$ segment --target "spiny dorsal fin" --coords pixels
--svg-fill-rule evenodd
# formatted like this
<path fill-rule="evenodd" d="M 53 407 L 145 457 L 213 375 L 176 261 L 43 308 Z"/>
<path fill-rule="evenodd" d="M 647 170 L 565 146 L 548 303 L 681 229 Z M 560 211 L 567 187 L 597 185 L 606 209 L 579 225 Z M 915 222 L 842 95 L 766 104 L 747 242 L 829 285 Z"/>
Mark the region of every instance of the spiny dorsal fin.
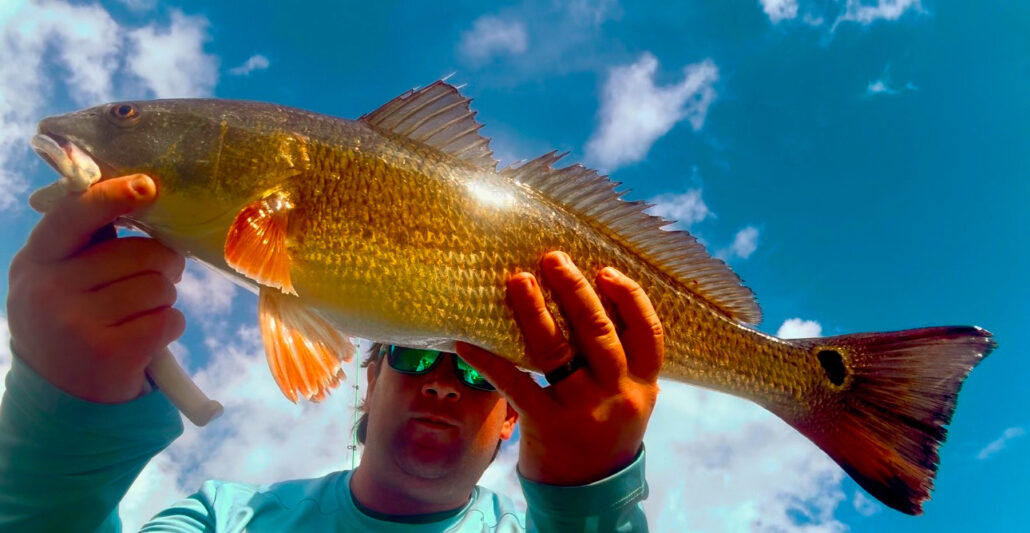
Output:
<path fill-rule="evenodd" d="M 407 91 L 374 111 L 363 116 L 359 119 L 373 126 L 426 144 L 481 168 L 495 169 L 497 164 L 489 147 L 489 139 L 479 134 L 480 125 L 475 119 L 475 113 L 470 110 L 470 100 L 461 95 L 457 88 L 442 80 L 420 89 Z"/>
<path fill-rule="evenodd" d="M 722 261 L 709 255 L 703 246 L 687 231 L 667 231 L 660 228 L 672 222 L 643 212 L 650 206 L 642 202 L 629 202 L 621 199 L 624 193 L 614 191 L 618 184 L 579 164 L 557 169 L 552 165 L 566 154 L 551 152 L 517 167 L 509 166 L 501 171 L 502 175 L 541 193 L 556 203 L 595 222 L 608 231 L 610 236 L 635 250 L 682 283 L 691 291 L 712 304 L 731 318 L 746 324 L 756 324 L 761 321 L 761 311 L 750 289 L 742 285 L 740 278 Z"/>

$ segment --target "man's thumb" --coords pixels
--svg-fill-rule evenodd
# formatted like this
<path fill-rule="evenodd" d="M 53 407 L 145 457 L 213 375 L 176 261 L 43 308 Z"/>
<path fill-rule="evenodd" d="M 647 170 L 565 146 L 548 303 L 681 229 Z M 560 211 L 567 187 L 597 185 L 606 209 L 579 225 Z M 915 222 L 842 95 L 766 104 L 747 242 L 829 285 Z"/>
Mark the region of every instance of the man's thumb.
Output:
<path fill-rule="evenodd" d="M 58 204 L 42 218 L 30 236 L 25 250 L 32 258 L 43 261 L 63 259 L 76 253 L 86 247 L 95 233 L 100 229 L 126 214 L 150 204 L 157 196 L 156 183 L 149 177 L 141 173 L 97 182 L 81 194 L 70 196 Z"/>

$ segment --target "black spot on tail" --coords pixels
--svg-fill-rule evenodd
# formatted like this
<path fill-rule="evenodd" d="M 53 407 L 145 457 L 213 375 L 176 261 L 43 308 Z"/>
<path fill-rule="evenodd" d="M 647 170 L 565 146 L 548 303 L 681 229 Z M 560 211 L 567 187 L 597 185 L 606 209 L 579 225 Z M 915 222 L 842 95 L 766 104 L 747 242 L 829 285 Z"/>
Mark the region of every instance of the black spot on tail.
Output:
<path fill-rule="evenodd" d="M 834 385 L 839 386 L 843 384 L 846 374 L 846 369 L 844 365 L 842 355 L 838 352 L 834 350 L 820 350 L 817 355 L 819 361 L 825 372 L 827 377 Z"/>
<path fill-rule="evenodd" d="M 937 327 L 882 333 L 867 333 L 790 341 L 818 358 L 832 392 L 816 388 L 817 398 L 830 392 L 833 401 L 813 404 L 817 411 L 791 424 L 815 442 L 870 494 L 889 506 L 908 514 L 919 514 L 932 489 L 940 458 L 938 451 L 955 407 L 958 391 L 971 369 L 997 346 L 990 333 L 976 327 Z"/>

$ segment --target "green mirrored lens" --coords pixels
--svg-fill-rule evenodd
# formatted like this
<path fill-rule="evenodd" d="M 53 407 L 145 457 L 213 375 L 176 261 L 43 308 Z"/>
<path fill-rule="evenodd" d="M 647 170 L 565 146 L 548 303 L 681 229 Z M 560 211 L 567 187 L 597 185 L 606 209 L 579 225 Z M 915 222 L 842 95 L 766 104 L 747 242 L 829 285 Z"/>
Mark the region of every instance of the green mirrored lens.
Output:
<path fill-rule="evenodd" d="M 424 374 L 430 371 L 444 353 L 435 350 L 413 349 L 394 346 L 390 348 L 388 359 L 390 366 L 400 372 L 410 374 Z M 466 384 L 471 387 L 482 390 L 491 391 L 495 389 L 481 373 L 454 354 L 455 360 L 455 370 L 459 378 Z"/>
<path fill-rule="evenodd" d="M 401 348 L 394 348 L 394 367 L 399 370 L 409 372 L 420 373 L 428 371 L 440 356 L 440 352 L 433 350 L 428 350 Z"/>
<path fill-rule="evenodd" d="M 460 358 L 457 358 L 457 366 L 463 380 L 468 384 L 479 387 L 493 388 L 492 386 L 480 372 Z"/>

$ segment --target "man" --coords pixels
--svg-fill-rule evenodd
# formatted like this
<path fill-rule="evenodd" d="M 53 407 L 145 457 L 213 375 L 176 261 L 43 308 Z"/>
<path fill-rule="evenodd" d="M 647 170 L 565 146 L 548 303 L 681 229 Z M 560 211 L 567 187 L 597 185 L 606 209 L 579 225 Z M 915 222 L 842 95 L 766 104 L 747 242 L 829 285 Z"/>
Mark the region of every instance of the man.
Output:
<path fill-rule="evenodd" d="M 656 381 L 663 353 L 662 329 L 654 310 L 638 285 L 613 269 L 603 269 L 595 283 L 611 307 L 608 314 L 590 284 L 563 253 L 550 253 L 542 261 L 543 280 L 557 300 L 575 337 L 567 340 L 545 306 L 540 287 L 529 273 L 514 276 L 508 283 L 509 300 L 526 341 L 528 358 L 547 373 L 552 386 L 544 388 L 511 364 L 474 346 L 458 344 L 458 354 L 441 354 L 386 347 L 371 353 L 363 461 L 355 471 L 261 487 L 225 482 L 206 482 L 199 492 L 158 514 L 144 530 L 205 531 L 286 531 L 306 529 L 409 531 L 594 531 L 647 529 L 639 503 L 645 496 L 642 438 L 659 389 Z M 111 221 L 149 204 L 157 195 L 153 180 L 139 175 L 103 181 L 44 216 L 10 266 L 8 317 L 14 359 L 0 413 L 0 531 L 119 531 L 117 504 L 147 461 L 182 433 L 181 419 L 160 392 L 152 390 L 143 372 L 153 355 L 184 332 L 184 318 L 172 305 L 185 260 L 156 242 L 142 237 L 114 238 Z M 518 421 L 521 428 L 518 470 L 529 508 L 525 515 L 515 512 L 509 500 L 474 485 L 495 454 L 500 441 L 511 436 Z"/>

